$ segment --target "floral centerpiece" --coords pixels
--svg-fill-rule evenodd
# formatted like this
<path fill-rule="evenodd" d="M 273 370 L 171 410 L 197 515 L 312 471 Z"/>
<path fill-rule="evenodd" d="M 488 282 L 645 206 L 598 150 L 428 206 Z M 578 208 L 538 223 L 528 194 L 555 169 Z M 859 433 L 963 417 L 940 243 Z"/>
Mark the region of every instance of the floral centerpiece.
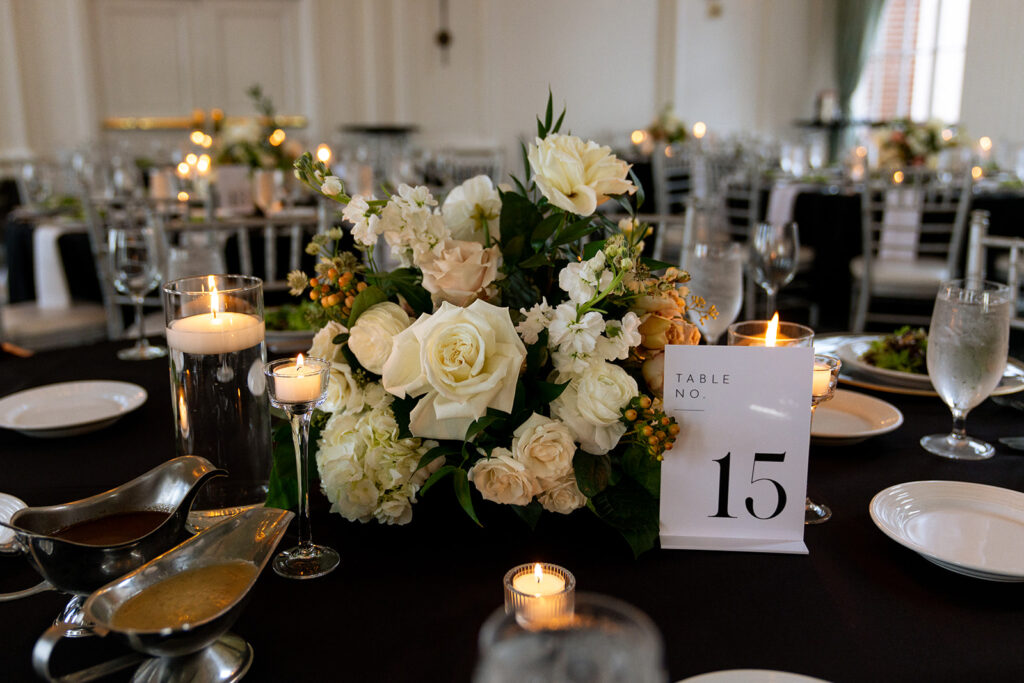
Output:
<path fill-rule="evenodd" d="M 880 141 L 880 166 L 886 168 L 908 166 L 919 166 L 932 167 L 936 166 L 938 153 L 944 149 L 956 147 L 961 143 L 952 130 L 937 121 L 931 121 L 924 123 L 916 123 L 908 119 L 898 119 L 887 124 Z"/>
<path fill-rule="evenodd" d="M 224 124 L 223 115 L 214 121 L 214 136 L 218 146 L 215 156 L 216 163 L 220 165 L 241 165 L 256 169 L 290 169 L 301 152 L 295 143 L 286 140 L 286 135 L 276 126 L 276 109 L 271 98 L 265 95 L 260 84 L 254 84 L 246 92 L 260 116 Z"/>
<path fill-rule="evenodd" d="M 663 409 L 659 398 L 665 344 L 696 343 L 700 333 L 684 318 L 688 306 L 705 306 L 687 294 L 687 274 L 640 256 L 647 229 L 633 217 L 644 196 L 626 164 L 601 145 L 559 132 L 564 114 L 553 122 L 551 98 L 534 142 L 522 150 L 526 176 L 505 190 L 480 175 L 453 189 L 440 204 L 425 187 L 402 186 L 383 199 L 349 196 L 341 180 L 307 153 L 295 163 L 297 177 L 314 190 L 339 203 L 360 255 L 338 251 L 341 227 L 314 237 L 307 251 L 320 257 L 314 278 L 297 271 L 288 276 L 293 293 L 317 301 L 318 332 L 309 353 L 333 362 L 328 398 L 314 421 L 320 486 L 337 512 L 350 521 L 408 524 L 415 501 L 442 480 L 451 479 L 458 503 L 477 524 L 476 498 L 504 505 L 534 525 L 544 510 L 565 515 L 585 506 L 621 532 L 637 554 L 654 546 L 658 533 L 660 462 L 681 428 Z M 607 200 L 616 200 L 628 217 L 615 221 L 596 211 Z M 381 266 L 385 255 L 400 266 L 389 271 Z M 280 481 L 272 481 L 272 498 L 286 488 Z"/>
<path fill-rule="evenodd" d="M 684 142 L 688 135 L 686 125 L 676 114 L 673 106 L 670 102 L 659 112 L 657 116 L 649 125 L 646 130 L 651 140 L 671 144 Z"/>

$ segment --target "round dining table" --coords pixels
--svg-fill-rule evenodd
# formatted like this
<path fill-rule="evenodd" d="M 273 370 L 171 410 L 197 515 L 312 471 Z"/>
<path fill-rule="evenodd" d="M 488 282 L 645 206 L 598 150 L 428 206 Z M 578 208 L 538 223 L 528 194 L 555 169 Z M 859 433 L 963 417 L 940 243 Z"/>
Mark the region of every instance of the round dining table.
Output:
<path fill-rule="evenodd" d="M 407 526 L 353 523 L 332 512 L 319 490 L 313 495 L 313 538 L 340 551 L 341 568 L 320 579 L 294 582 L 264 570 L 233 630 L 255 650 L 248 680 L 467 681 L 473 677 L 480 625 L 503 604 L 502 579 L 509 568 L 541 560 L 561 565 L 574 573 L 578 590 L 609 595 L 631 604 L 649 615 L 663 637 L 665 680 L 677 681 L 703 673 L 732 669 L 763 669 L 797 673 L 832 681 L 1016 681 L 1024 677 L 1024 649 L 1019 645 L 1024 615 L 1024 584 L 983 580 L 948 571 L 887 537 L 873 523 L 868 507 L 874 495 L 891 485 L 922 480 L 960 480 L 1024 491 L 1024 455 L 998 444 L 997 438 L 1024 433 L 1024 415 L 1016 408 L 988 400 L 969 414 L 969 433 L 998 445 L 995 457 L 983 462 L 952 462 L 928 454 L 917 443 L 922 435 L 949 430 L 950 411 L 938 398 L 874 393 L 899 408 L 906 421 L 896 430 L 849 446 L 810 445 L 810 497 L 832 507 L 831 521 L 804 529 L 808 555 L 654 549 L 635 559 L 625 541 L 585 509 L 566 516 L 546 514 L 533 531 L 507 508 L 477 501 L 482 527 L 464 515 L 446 481 L 422 495 Z M 67 502 L 113 488 L 175 456 L 167 361 L 123 362 L 114 353 L 127 342 L 110 342 L 38 354 L 30 358 L 0 357 L 0 396 L 48 383 L 90 379 L 119 380 L 141 385 L 149 393 L 145 404 L 104 429 L 73 437 L 43 439 L 0 428 L 0 490 L 35 506 Z M 31 649 L 67 601 L 67 596 L 48 592 L 0 604 L 0 679 L 32 681 Z M 109 636 L 62 640 L 53 653 L 53 673 L 64 674 L 126 653 L 124 646 Z M 40 580 L 22 556 L 0 556 L 0 593 L 27 588 Z M 294 523 L 280 547 L 294 545 Z M 128 671 L 108 680 L 128 680 Z"/>

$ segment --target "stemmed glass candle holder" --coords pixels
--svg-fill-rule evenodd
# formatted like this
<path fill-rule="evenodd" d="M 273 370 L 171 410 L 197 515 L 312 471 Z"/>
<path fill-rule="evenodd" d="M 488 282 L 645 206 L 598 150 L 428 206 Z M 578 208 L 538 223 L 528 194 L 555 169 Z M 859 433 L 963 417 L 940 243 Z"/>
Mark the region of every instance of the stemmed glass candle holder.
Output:
<path fill-rule="evenodd" d="M 815 409 L 820 404 L 833 398 L 838 379 L 841 363 L 839 359 L 829 355 L 814 355 L 814 361 L 811 410 L 812 414 L 812 422 Z M 805 524 L 820 524 L 831 518 L 832 513 L 829 507 L 823 504 L 814 502 L 808 497 L 805 501 Z"/>
<path fill-rule="evenodd" d="M 517 623 L 524 628 L 530 629 L 550 627 L 571 618 L 574 612 L 575 579 L 572 573 L 557 565 L 545 563 L 519 565 L 508 571 L 503 580 L 506 613 L 515 615 Z"/>
<path fill-rule="evenodd" d="M 942 284 L 937 294 L 929 329 L 927 349 L 927 364 L 929 377 L 938 394 L 951 410 L 953 421 L 952 433 L 924 436 L 919 443 L 928 451 L 943 457 L 959 460 L 977 460 L 989 458 L 995 453 L 991 444 L 966 435 L 966 417 L 969 411 L 988 397 L 998 384 L 1004 373 L 1008 354 L 1010 316 L 1015 294 L 1006 285 L 978 280 L 954 280 Z"/>
<path fill-rule="evenodd" d="M 310 419 L 315 407 L 324 401 L 328 386 L 331 363 L 317 358 L 303 359 L 301 354 L 295 359 L 282 359 L 270 362 L 265 369 L 271 403 L 284 411 L 290 422 L 296 461 L 298 495 L 299 541 L 297 546 L 279 553 L 273 562 L 274 571 L 285 578 L 306 579 L 322 576 L 334 570 L 340 562 L 340 556 L 334 549 L 312 543 L 309 511 L 308 472 L 308 436 Z"/>
<path fill-rule="evenodd" d="M 198 455 L 227 470 L 230 476 L 212 481 L 200 493 L 190 515 L 190 524 L 199 530 L 247 508 L 265 504 L 271 467 L 269 406 L 263 369 L 266 359 L 262 280 L 243 275 L 213 275 L 181 279 L 165 284 L 163 291 L 170 365 L 171 397 L 178 455 Z"/>
<path fill-rule="evenodd" d="M 728 328 L 728 346 L 792 346 L 807 347 L 813 345 L 814 332 L 811 328 L 795 323 L 779 322 L 777 312 L 770 321 L 746 321 L 735 323 Z M 828 383 L 825 384 L 825 367 L 819 368 L 819 357 L 824 365 L 826 356 L 816 356 L 812 386 L 812 408 L 820 402 L 832 397 L 838 375 L 839 361 L 835 358 L 835 367 L 828 365 Z M 805 500 L 805 523 L 815 524 L 827 521 L 832 513 L 826 506 L 816 503 L 808 497 Z M 815 401 L 815 396 L 820 390 L 822 399 Z"/>

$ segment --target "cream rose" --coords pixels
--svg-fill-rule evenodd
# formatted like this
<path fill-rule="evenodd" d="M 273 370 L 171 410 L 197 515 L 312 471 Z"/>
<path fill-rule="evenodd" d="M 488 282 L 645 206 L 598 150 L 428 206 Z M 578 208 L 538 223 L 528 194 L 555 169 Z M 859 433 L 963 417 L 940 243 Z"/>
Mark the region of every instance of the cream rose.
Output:
<path fill-rule="evenodd" d="M 485 175 L 479 175 L 468 180 L 450 191 L 441 207 L 444 218 L 453 239 L 479 242 L 485 245 L 489 233 L 491 243 L 496 243 L 500 236 L 500 227 L 501 199 L 490 178 Z M 483 230 L 486 223 L 487 233 Z"/>
<path fill-rule="evenodd" d="M 626 426 L 620 421 L 621 411 L 631 399 L 639 395 L 636 381 L 620 367 L 603 361 L 598 361 L 590 364 L 579 376 L 574 376 L 563 392 L 551 405 L 552 414 L 564 422 L 584 451 L 598 455 L 606 453 L 613 449 L 626 430 Z"/>
<path fill-rule="evenodd" d="M 534 173 L 533 178 L 545 197 L 555 206 L 582 216 L 590 216 L 610 195 L 634 193 L 637 188 L 626 178 L 630 166 L 613 155 L 609 147 L 600 146 L 592 141 L 585 142 L 576 136 L 552 134 L 543 139 L 538 139 L 529 147 L 528 158 Z"/>
<path fill-rule="evenodd" d="M 410 318 L 399 305 L 391 302 L 382 302 L 372 306 L 361 314 L 352 328 L 348 343 L 349 348 L 363 367 L 367 370 L 380 375 L 391 352 L 394 337 L 411 324 Z"/>
<path fill-rule="evenodd" d="M 330 320 L 326 325 L 316 332 L 313 338 L 312 343 L 307 355 L 311 357 L 318 358 L 331 362 L 344 362 L 344 356 L 339 345 L 333 344 L 333 339 L 339 334 L 347 332 L 347 328 L 339 323 Z"/>
<path fill-rule="evenodd" d="M 562 422 L 534 413 L 513 432 L 512 451 L 515 459 L 524 464 L 530 472 L 540 479 L 556 479 L 572 471 L 572 459 L 576 449 L 572 435 L 569 430 Z"/>
<path fill-rule="evenodd" d="M 443 439 L 464 439 L 467 427 L 491 408 L 506 412 L 511 410 L 520 369 L 525 358 L 526 349 L 513 326 L 507 309 L 478 300 L 465 309 L 446 302 L 432 315 L 425 314 L 395 337 L 392 352 L 383 368 L 382 382 L 386 390 L 398 396 L 422 396 L 410 414 L 410 431 L 417 437 Z"/>
<path fill-rule="evenodd" d="M 481 296 L 485 288 L 496 279 L 501 262 L 501 253 L 498 245 L 485 249 L 480 243 L 472 241 L 448 240 L 436 250 L 425 255 L 419 263 L 423 274 L 423 287 L 430 292 L 435 306 L 444 300 L 459 306 L 465 306 Z"/>
<path fill-rule="evenodd" d="M 551 512 L 562 514 L 568 514 L 586 505 L 587 498 L 578 488 L 574 472 L 570 469 L 568 473 L 556 480 L 541 482 L 545 489 L 537 497 L 543 508 Z"/>
<path fill-rule="evenodd" d="M 541 489 L 538 481 L 525 465 L 515 459 L 507 448 L 495 448 L 489 458 L 478 460 L 468 472 L 468 476 L 484 499 L 503 504 L 520 505 L 527 505 Z"/>
<path fill-rule="evenodd" d="M 344 413 L 353 414 L 363 409 L 365 403 L 363 390 L 353 376 L 351 368 L 346 362 L 333 362 L 331 367 L 327 391 L 325 399 L 320 406 L 321 410 L 333 413 Z"/>

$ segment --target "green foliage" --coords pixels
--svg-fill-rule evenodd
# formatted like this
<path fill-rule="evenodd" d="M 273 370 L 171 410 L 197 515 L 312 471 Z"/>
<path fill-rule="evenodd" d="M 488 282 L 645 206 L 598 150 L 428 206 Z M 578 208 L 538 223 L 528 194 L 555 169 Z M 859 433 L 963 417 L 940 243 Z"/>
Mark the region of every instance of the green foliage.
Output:
<path fill-rule="evenodd" d="M 432 312 L 433 307 L 430 295 L 421 285 L 422 277 L 419 272 L 411 268 L 401 268 L 390 272 L 367 274 L 366 279 L 374 284 L 391 297 L 400 296 L 406 300 L 416 315 Z"/>
<path fill-rule="evenodd" d="M 388 301 L 388 297 L 383 290 L 376 286 L 371 285 L 358 294 L 354 300 L 348 322 L 348 327 L 351 329 L 364 311 L 377 304 Z"/>
<path fill-rule="evenodd" d="M 290 510 L 298 510 L 296 457 L 293 443 L 290 423 L 286 420 L 281 422 L 272 430 L 272 468 L 269 482 L 266 506 Z M 310 455 L 311 460 L 308 475 L 307 490 L 312 490 L 318 480 L 316 464 L 312 459 L 326 414 L 316 411 L 311 422 L 309 433 Z"/>
<path fill-rule="evenodd" d="M 581 492 L 589 498 L 592 498 L 607 488 L 611 479 L 611 460 L 608 454 L 594 455 L 578 449 L 575 455 L 573 461 L 577 484 Z"/>
<path fill-rule="evenodd" d="M 659 499 L 634 480 L 627 477 L 622 479 L 616 486 L 610 487 L 591 497 L 590 507 L 601 519 L 620 532 L 630 546 L 635 557 L 655 547 L 659 533 Z"/>

